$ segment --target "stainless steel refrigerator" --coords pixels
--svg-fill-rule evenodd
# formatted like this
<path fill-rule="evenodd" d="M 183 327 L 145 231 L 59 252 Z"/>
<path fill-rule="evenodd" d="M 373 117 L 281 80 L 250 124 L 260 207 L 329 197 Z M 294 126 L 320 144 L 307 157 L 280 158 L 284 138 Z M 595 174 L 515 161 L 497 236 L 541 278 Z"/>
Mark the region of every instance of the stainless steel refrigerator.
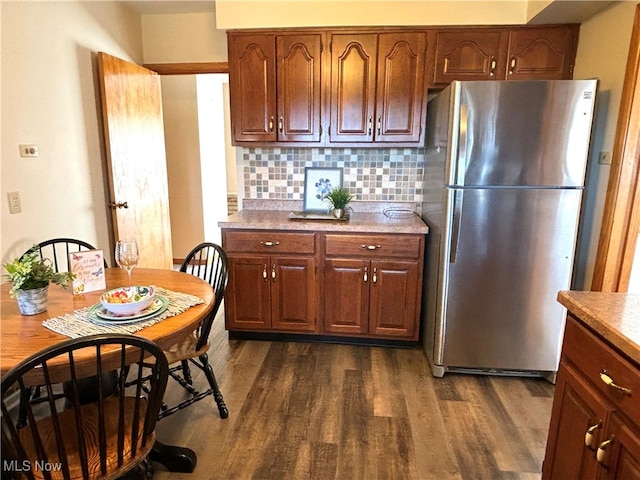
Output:
<path fill-rule="evenodd" d="M 446 371 L 543 376 L 554 382 L 558 366 L 566 311 L 556 300 L 558 291 L 570 288 L 573 268 L 597 84 L 596 80 L 455 82 L 429 101 L 427 108 L 426 152 L 422 217 L 429 226 L 422 333 L 423 344 L 435 376 L 443 376 Z"/>

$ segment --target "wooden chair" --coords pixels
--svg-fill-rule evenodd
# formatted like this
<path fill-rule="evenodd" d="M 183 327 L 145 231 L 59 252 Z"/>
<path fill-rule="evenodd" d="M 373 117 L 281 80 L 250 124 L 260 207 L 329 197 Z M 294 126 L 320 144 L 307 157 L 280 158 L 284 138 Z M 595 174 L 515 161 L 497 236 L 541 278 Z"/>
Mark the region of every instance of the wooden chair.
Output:
<path fill-rule="evenodd" d="M 51 260 L 55 272 L 62 272 L 69 271 L 69 254 L 80 251 L 95 250 L 94 246 L 82 240 L 70 238 L 54 238 L 39 243 L 36 246 L 42 258 L 47 258 Z M 27 390 L 23 391 L 24 397 L 22 401 L 23 404 L 32 400 L 42 401 L 40 386 L 36 386 L 31 391 Z M 20 424 L 24 423 L 24 414 L 20 415 Z M 104 258 L 104 267 L 108 269 L 108 263 Z M 33 247 L 23 254 L 23 255 L 31 251 Z M 22 405 L 23 410 L 25 405 Z"/>
<path fill-rule="evenodd" d="M 40 254 L 42 258 L 48 258 L 52 261 L 55 272 L 62 272 L 69 271 L 69 254 L 81 251 L 94 250 L 95 247 L 84 241 L 71 238 L 55 238 L 41 242 L 37 245 Z M 109 267 L 105 257 L 104 262 L 105 269 Z"/>
<path fill-rule="evenodd" d="M 228 411 L 219 388 L 212 368 L 208 361 L 209 337 L 213 323 L 220 307 L 228 281 L 228 261 L 224 250 L 216 244 L 205 242 L 195 247 L 187 256 L 181 266 L 180 271 L 197 276 L 211 284 L 215 295 L 213 309 L 196 331 L 179 343 L 164 352 L 170 365 L 169 373 L 170 377 L 177 381 L 189 394 L 188 398 L 171 407 L 164 405 L 159 415 L 160 419 L 170 415 L 188 406 L 195 402 L 212 395 L 216 401 L 221 418 L 228 418 Z M 209 385 L 207 390 L 200 392 L 194 387 L 190 369 L 190 365 L 194 365 L 204 372 Z"/>
<path fill-rule="evenodd" d="M 152 341 L 130 335 L 96 335 L 65 341 L 42 351 L 24 360 L 4 376 L 1 383 L 3 478 L 18 478 L 21 474 L 29 478 L 79 479 L 116 478 L 143 465 L 149 474 L 151 467 L 147 458 L 156 438 L 155 428 L 168 378 L 168 364 L 162 350 Z M 33 385 L 44 385 L 49 401 L 35 405 L 27 404 L 26 426 L 20 429 L 17 424 L 16 393 Z M 56 401 L 52 390 L 63 384 L 66 398 Z M 84 356 L 93 351 L 95 362 L 80 361 L 80 350 Z M 92 387 L 86 389 L 86 382 L 92 382 Z"/>

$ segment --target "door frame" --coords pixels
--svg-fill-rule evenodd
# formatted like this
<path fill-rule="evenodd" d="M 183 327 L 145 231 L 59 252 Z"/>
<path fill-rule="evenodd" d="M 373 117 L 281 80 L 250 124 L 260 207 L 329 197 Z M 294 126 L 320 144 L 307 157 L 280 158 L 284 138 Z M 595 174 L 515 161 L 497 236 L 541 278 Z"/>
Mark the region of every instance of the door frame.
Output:
<path fill-rule="evenodd" d="M 627 292 L 640 228 L 640 29 L 640 3 L 636 9 L 622 92 L 622 97 L 616 131 L 602 223 L 591 289 L 592 291 Z"/>

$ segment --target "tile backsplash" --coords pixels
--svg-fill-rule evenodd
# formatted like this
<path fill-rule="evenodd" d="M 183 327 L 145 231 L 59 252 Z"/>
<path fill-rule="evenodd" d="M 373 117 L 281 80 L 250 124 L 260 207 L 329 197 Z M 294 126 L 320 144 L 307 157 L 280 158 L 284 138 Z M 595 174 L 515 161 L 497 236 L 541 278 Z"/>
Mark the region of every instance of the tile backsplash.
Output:
<path fill-rule="evenodd" d="M 422 177 L 425 163 L 425 148 L 241 148 L 241 156 L 245 198 L 283 200 L 288 199 L 299 200 L 303 199 L 305 175 L 305 167 L 343 168 L 343 184 L 360 201 L 398 201 L 421 202 L 423 193 Z"/>

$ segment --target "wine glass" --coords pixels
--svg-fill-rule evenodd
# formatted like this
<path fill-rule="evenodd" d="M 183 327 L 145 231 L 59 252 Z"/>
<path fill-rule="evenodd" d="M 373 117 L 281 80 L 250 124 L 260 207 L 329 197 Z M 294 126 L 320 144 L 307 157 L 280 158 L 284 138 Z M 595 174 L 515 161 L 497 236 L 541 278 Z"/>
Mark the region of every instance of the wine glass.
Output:
<path fill-rule="evenodd" d="M 133 269 L 138 263 L 139 257 L 137 244 L 135 240 L 118 240 L 115 249 L 115 260 L 119 266 L 127 271 L 128 277 L 128 288 L 131 288 L 131 273 Z"/>

